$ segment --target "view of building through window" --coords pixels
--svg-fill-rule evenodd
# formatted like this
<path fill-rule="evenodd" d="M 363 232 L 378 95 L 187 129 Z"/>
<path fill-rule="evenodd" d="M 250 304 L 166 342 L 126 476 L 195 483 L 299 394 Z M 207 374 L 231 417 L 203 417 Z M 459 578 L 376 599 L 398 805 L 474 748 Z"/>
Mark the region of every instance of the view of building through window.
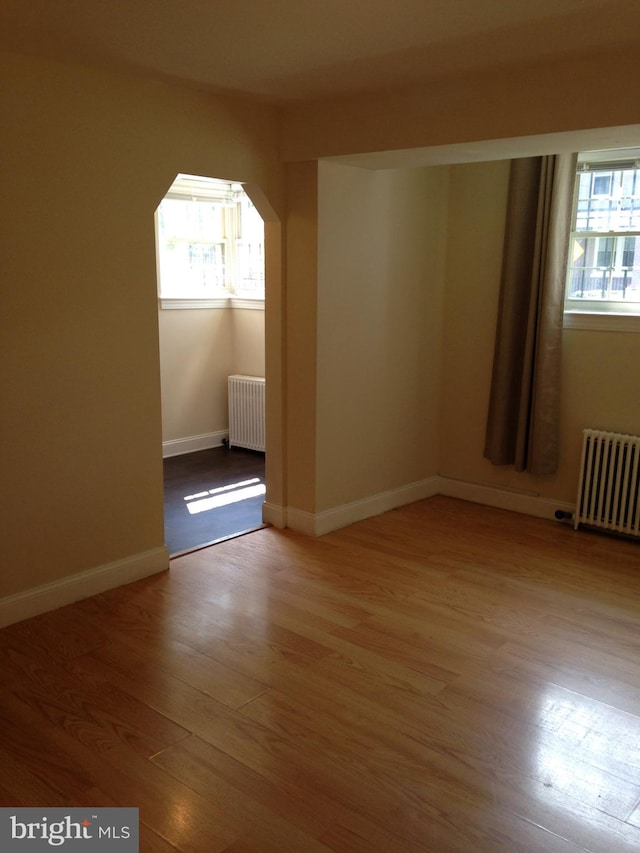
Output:
<path fill-rule="evenodd" d="M 156 211 L 156 231 L 160 296 L 165 299 L 203 299 L 230 296 L 264 299 L 264 223 L 241 184 L 195 176 L 179 175 Z"/>
<path fill-rule="evenodd" d="M 608 152 L 609 161 L 589 160 L 587 154 L 580 158 L 576 183 L 575 206 L 570 246 L 566 304 L 568 310 L 640 312 L 640 162 L 627 157 L 627 161 L 613 161 L 610 156 L 616 152 Z"/>

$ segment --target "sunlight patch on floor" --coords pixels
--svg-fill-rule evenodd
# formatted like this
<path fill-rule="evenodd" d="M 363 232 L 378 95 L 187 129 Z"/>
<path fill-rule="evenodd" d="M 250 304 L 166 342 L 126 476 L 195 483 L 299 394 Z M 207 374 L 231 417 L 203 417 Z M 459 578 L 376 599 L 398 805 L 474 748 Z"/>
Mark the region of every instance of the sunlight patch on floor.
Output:
<path fill-rule="evenodd" d="M 218 508 L 266 494 L 266 486 L 257 477 L 184 497 L 188 511 L 192 515 Z"/>

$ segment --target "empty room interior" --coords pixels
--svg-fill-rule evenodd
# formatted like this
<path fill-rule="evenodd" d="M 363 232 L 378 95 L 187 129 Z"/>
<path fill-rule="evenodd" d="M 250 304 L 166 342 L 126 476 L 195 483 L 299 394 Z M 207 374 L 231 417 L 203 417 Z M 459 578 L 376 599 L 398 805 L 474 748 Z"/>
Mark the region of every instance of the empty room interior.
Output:
<path fill-rule="evenodd" d="M 541 0 L 537 4 L 460 1 L 346 3 L 278 0 L 224 6 L 205 2 L 5 0 L 0 8 L 2 215 L 2 572 L 0 576 L 0 847 L 8 849 L 20 810 L 135 809 L 138 850 L 247 853 L 349 851 L 610 853 L 640 849 L 640 105 L 640 8 L 631 0 Z M 230 377 L 250 377 L 261 388 L 260 440 L 239 440 L 261 466 L 188 495 L 194 512 L 249 497 L 257 515 L 247 536 L 213 532 L 194 549 L 171 544 L 164 497 L 166 464 L 202 452 L 223 455 L 234 430 Z M 167 198 L 183 206 L 202 233 L 168 233 Z M 162 264 L 184 250 L 194 287 L 187 292 L 182 267 L 168 287 Z"/>

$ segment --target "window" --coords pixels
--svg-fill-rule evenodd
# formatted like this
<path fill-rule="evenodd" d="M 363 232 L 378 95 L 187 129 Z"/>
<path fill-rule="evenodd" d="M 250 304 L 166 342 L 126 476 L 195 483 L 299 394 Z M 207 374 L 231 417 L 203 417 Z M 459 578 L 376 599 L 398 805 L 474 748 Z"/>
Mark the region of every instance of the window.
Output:
<path fill-rule="evenodd" d="M 640 150 L 593 152 L 579 156 L 577 173 L 565 303 L 565 312 L 623 314 L 640 315 Z"/>
<path fill-rule="evenodd" d="M 179 174 L 156 211 L 156 237 L 160 299 L 163 307 L 193 307 L 192 303 L 218 305 L 225 305 L 231 297 L 256 300 L 264 300 L 264 224 L 259 214 L 240 184 L 214 179 Z"/>

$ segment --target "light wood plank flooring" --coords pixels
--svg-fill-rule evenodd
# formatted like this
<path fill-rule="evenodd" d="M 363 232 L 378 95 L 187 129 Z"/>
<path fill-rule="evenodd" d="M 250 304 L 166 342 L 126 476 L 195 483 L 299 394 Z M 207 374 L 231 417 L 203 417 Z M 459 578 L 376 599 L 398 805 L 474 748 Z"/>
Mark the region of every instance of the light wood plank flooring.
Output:
<path fill-rule="evenodd" d="M 142 850 L 247 853 L 348 853 L 617 852 L 640 850 L 640 543 L 572 530 L 569 526 L 438 497 L 368 520 L 316 540 L 269 527 L 175 560 L 170 571 L 0 631 L 0 800 L 3 805 L 139 806 Z"/>

